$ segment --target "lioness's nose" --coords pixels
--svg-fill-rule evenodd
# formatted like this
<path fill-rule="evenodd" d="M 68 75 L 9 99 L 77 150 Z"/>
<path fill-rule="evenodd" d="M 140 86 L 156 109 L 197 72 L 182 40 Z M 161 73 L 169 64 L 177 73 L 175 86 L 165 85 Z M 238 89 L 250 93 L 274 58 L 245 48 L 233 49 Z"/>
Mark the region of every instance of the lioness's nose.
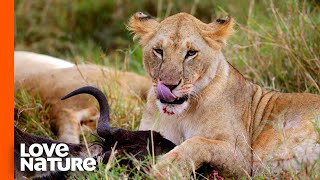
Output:
<path fill-rule="evenodd" d="M 175 83 L 169 83 L 163 82 L 163 86 L 164 85 L 170 89 L 171 91 L 177 87 L 181 82 L 181 80 Z"/>

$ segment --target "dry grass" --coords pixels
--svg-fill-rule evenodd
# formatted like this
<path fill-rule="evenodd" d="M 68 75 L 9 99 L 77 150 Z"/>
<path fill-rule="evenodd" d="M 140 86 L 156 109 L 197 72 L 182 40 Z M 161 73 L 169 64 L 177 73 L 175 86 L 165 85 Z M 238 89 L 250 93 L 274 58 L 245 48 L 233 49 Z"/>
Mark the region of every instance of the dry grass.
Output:
<path fill-rule="evenodd" d="M 230 42 L 232 51 L 226 50 L 228 57 L 233 57 L 232 62 L 239 68 L 242 73 L 262 86 L 287 92 L 307 92 L 320 93 L 320 32 L 319 25 L 320 21 L 319 12 L 319 6 L 311 7 L 307 2 L 295 3 L 290 1 L 286 2 L 287 8 L 285 12 L 279 11 L 279 7 L 274 6 L 274 1 L 270 0 L 268 17 L 262 21 L 260 16 L 250 15 L 246 24 L 238 24 L 239 29 L 242 33 L 234 38 L 232 42 Z"/>

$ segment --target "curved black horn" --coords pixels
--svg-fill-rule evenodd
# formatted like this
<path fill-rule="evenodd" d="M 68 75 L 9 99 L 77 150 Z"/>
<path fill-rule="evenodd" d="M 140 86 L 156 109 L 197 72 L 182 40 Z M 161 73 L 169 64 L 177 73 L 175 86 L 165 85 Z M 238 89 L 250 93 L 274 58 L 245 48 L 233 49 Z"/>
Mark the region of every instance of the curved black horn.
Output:
<path fill-rule="evenodd" d="M 105 138 L 109 137 L 111 134 L 111 130 L 112 128 L 109 123 L 109 107 L 108 102 L 103 92 L 96 88 L 91 86 L 86 86 L 81 88 L 80 88 L 68 94 L 61 98 L 61 100 L 64 100 L 73 96 L 80 94 L 89 94 L 95 97 L 97 100 L 99 104 L 100 108 L 100 116 L 98 122 L 97 128 L 97 132 L 100 137 Z"/>

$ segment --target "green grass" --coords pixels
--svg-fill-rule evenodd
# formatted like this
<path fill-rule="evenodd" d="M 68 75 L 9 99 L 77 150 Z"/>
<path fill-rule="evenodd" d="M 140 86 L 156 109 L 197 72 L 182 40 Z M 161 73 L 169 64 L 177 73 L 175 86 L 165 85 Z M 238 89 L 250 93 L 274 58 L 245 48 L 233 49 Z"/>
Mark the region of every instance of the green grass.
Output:
<path fill-rule="evenodd" d="M 15 108 L 17 116 L 18 121 L 15 122 L 15 125 L 21 129 L 22 129 L 37 135 L 44 136 L 54 139 L 56 139 L 56 137 L 50 129 L 49 121 L 50 117 L 49 118 L 48 112 L 50 109 L 49 105 L 48 107 L 44 106 L 42 102 L 40 97 L 35 98 L 25 90 L 18 90 L 15 94 Z"/>
<path fill-rule="evenodd" d="M 92 63 L 105 65 L 119 69 L 132 71 L 144 75 L 141 49 L 126 30 L 125 25 L 130 16 L 137 11 L 144 11 L 161 19 L 170 15 L 183 11 L 191 13 L 205 22 L 211 22 L 217 17 L 222 17 L 229 14 L 237 21 L 236 31 L 229 41 L 224 51 L 227 58 L 246 78 L 266 88 L 279 90 L 283 92 L 307 92 L 320 94 L 320 2 L 315 0 L 297 0 L 279 1 L 265 0 L 257 1 L 253 0 L 227 1 L 220 0 L 212 1 L 189 0 L 183 1 L 165 0 L 151 1 L 147 0 L 119 1 L 78 0 L 68 1 L 61 0 L 47 1 L 15 0 L 15 49 L 31 51 L 51 55 L 78 63 Z M 56 138 L 50 130 L 48 113 L 49 107 L 43 105 L 40 98 L 33 98 L 26 92 L 20 91 L 15 94 L 15 108 L 24 112 L 17 125 L 32 133 L 52 138 Z M 115 125 L 135 130 L 141 117 L 141 108 L 145 103 L 125 100 L 117 96 L 117 89 L 113 89 L 108 98 L 111 102 L 112 119 L 119 119 Z M 107 172 L 104 167 L 95 173 L 90 173 L 86 178 L 91 179 L 98 179 L 106 177 L 116 180 L 118 176 L 125 177 L 129 174 L 125 167 L 112 166 Z M 140 171 L 136 171 L 135 179 L 145 179 L 146 175 Z M 255 179 L 267 179 L 270 177 L 266 174 Z M 297 180 L 297 176 L 289 173 L 289 177 Z M 316 172 L 310 172 L 310 178 L 315 177 Z M 116 159 L 112 162 L 116 164 Z"/>

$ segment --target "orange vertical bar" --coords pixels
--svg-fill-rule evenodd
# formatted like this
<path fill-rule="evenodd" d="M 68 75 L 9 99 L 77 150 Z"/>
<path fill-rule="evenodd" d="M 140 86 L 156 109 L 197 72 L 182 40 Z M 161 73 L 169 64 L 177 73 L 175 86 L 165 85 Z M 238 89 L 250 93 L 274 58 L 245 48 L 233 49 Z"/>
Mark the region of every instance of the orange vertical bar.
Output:
<path fill-rule="evenodd" d="M 14 83 L 13 79 L 14 71 L 13 65 L 14 45 L 14 0 L 2 0 L 0 3 L 0 46 L 1 44 L 0 53 L 0 85 L 0 107 L 1 111 L 0 116 L 0 139 L 1 137 L 0 146 L 1 161 L 0 166 L 0 175 L 1 179 L 13 179 L 14 173 L 14 166 L 13 159 L 14 155 L 13 136 L 13 130 L 14 118 L 13 114 L 14 104 L 14 89 L 13 85 Z"/>

